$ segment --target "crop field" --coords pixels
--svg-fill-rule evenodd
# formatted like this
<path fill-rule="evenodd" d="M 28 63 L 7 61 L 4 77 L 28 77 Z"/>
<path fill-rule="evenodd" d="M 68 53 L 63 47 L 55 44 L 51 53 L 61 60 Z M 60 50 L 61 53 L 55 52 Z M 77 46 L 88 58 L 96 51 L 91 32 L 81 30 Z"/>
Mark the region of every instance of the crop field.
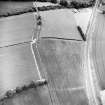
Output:
<path fill-rule="evenodd" d="M 32 36 L 34 35 L 34 30 L 36 19 L 34 19 L 34 15 L 31 13 L 26 13 L 28 14 L 19 15 L 15 17 L 16 16 L 5 18 L 1 18 L 0 21 L 0 33 L 3 33 L 1 34 L 0 35 L 0 47 L 11 45 L 18 43 L 20 43 L 30 41 L 32 40 Z"/>
<path fill-rule="evenodd" d="M 105 80 L 104 82 L 105 78 L 104 80 L 105 76 L 105 70 L 104 72 L 105 66 L 104 64 L 105 60 L 105 53 L 104 55 L 105 49 L 105 40 L 104 42 L 105 38 L 104 34 L 105 30 L 105 19 L 104 15 L 100 14 L 98 14 L 96 22 L 95 30 L 93 34 L 94 35 L 93 40 L 93 51 L 92 49 L 93 54 L 93 58 L 95 66 L 96 71 L 98 78 L 101 89 L 104 90 L 105 88 Z M 99 20 L 101 21 L 98 21 Z"/>
<path fill-rule="evenodd" d="M 77 23 L 74 17 L 74 13 L 69 9 L 60 9 L 56 10 L 52 10 L 48 11 L 40 12 L 40 14 L 42 18 L 42 24 L 43 24 L 41 28 L 40 37 L 48 37 L 57 38 L 72 39 L 81 41 L 82 39 L 76 27 Z M 14 44 L 19 43 L 30 41 L 32 40 L 32 36 L 34 36 L 35 34 L 35 39 L 36 37 L 35 32 L 36 33 L 38 33 L 34 30 L 36 30 L 36 19 L 34 18 L 35 12 L 34 14 L 30 13 L 26 13 L 26 14 L 19 15 L 15 17 L 15 16 L 10 17 L 6 18 L 1 18 L 0 21 L 0 33 L 3 33 L 1 34 L 0 35 L 0 47 L 6 46 Z M 79 17 L 77 14 L 77 18 Z M 50 19 L 53 18 L 52 20 Z M 70 21 L 71 20 L 73 21 Z"/>
<path fill-rule="evenodd" d="M 39 79 L 39 77 L 37 73 L 37 67 L 35 63 L 34 64 L 34 60 L 33 55 L 31 51 L 30 45 L 29 43 L 27 44 L 21 44 L 16 46 L 6 47 L 0 49 L 0 68 L 1 66 L 0 73 L 0 97 L 7 91 L 11 89 L 15 89 L 16 87 L 20 86 L 20 87 L 24 85 L 22 84 L 28 84 L 30 81 L 35 80 L 35 81 Z"/>
<path fill-rule="evenodd" d="M 39 63 L 42 67 L 41 71 L 42 75 L 48 79 L 50 86 L 49 90 L 52 92 L 53 88 L 55 90 L 53 94 L 54 94 L 53 99 L 56 99 L 56 102 L 60 103 L 58 104 L 68 105 L 68 103 L 71 105 L 88 105 L 87 95 L 86 95 L 84 82 L 84 74 L 81 67 L 82 67 L 82 53 L 83 47 L 82 42 L 69 41 L 50 39 L 43 39 L 43 37 L 38 45 L 39 53 L 42 60 L 41 62 L 37 59 Z M 46 75 L 44 75 L 44 72 L 46 72 Z M 37 56 L 37 51 L 36 54 Z M 35 46 L 34 47 L 35 49 Z"/>
<path fill-rule="evenodd" d="M 18 94 L 16 94 L 11 98 L 7 98 L 4 102 L 0 101 L 0 105 L 33 105 L 33 103 L 37 105 L 89 105 L 86 90 L 85 83 L 85 79 L 83 67 L 84 60 L 83 58 L 84 46 L 84 42 L 81 37 L 77 29 L 77 23 L 81 22 L 83 17 L 88 16 L 84 21 L 85 24 L 81 24 L 82 27 L 87 26 L 91 13 L 91 9 L 87 10 L 86 13 L 84 11 L 80 11 L 76 14 L 75 12 L 75 18 L 73 13 L 73 9 L 68 8 L 64 9 L 60 9 L 47 11 L 39 11 L 42 18 L 42 25 L 40 34 L 40 38 L 36 45 L 35 43 L 31 45 L 32 40 L 32 36 L 35 35 L 36 21 L 34 17 L 36 13 L 28 13 L 20 15 L 3 18 L 0 19 L 0 58 L 0 83 L 1 81 L 0 88 L 0 93 L 2 94 L 11 89 L 14 89 L 19 86 L 22 86 L 29 83 L 30 81 L 35 80 L 33 81 L 39 80 L 38 69 L 40 72 L 42 77 L 48 81 L 47 85 L 35 88 L 31 88 Z M 100 85 L 104 90 L 105 87 L 104 82 L 104 60 L 104 32 L 101 34 L 103 39 L 100 38 L 100 31 L 102 32 L 102 25 L 104 28 L 104 16 L 100 15 L 99 18 L 101 23 L 96 23 L 100 25 L 97 25 L 94 34 L 98 36 L 93 38 L 93 58 L 96 63 L 96 68 L 98 72 L 99 78 L 101 74 Z M 3 2 L 4 6 L 0 4 L 1 12 L 0 16 L 5 13 L 7 14 L 18 11 L 18 12 L 23 11 L 26 9 L 34 8 L 32 2 L 18 2 L 16 5 L 16 2 L 11 3 Z M 44 3 L 44 4 L 37 2 L 38 7 L 46 5 L 47 6 L 51 5 L 54 6 L 57 4 L 48 3 Z M 83 0 L 72 0 L 81 3 L 88 3 L 91 1 Z M 97 30 L 98 26 L 100 30 L 98 32 Z M 101 40 L 102 41 L 98 41 L 98 37 Z M 68 0 L 69 3 L 73 1 Z M 86 31 L 86 27 L 85 27 L 84 32 Z M 33 53 L 32 51 L 31 47 L 33 49 Z M 86 14 L 87 12 L 88 10 L 88 14 Z M 101 56 L 100 54 L 101 51 Z"/>
<path fill-rule="evenodd" d="M 57 9 L 59 10 L 52 10 L 48 11 L 40 12 L 40 14 L 42 18 L 42 24 L 43 24 L 41 28 L 40 37 L 46 38 L 44 37 L 55 38 L 60 38 L 76 40 L 82 40 L 82 39 L 76 27 L 77 26 L 76 21 L 74 17 L 74 12 L 73 14 L 72 10 L 68 9 L 59 9 L 61 10 Z M 51 19 L 52 18 L 54 19 Z M 70 21 L 71 20 L 73 21 Z"/>

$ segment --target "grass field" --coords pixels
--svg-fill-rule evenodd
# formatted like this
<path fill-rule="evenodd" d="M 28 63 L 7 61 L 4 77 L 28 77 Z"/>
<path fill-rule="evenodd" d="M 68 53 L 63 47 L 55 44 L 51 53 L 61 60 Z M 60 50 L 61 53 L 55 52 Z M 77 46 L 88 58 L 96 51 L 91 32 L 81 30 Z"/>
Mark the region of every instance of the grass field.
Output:
<path fill-rule="evenodd" d="M 33 3 L 31 2 L 6 2 L 0 1 L 0 16 L 3 16 L 16 13 L 22 12 L 27 10 L 28 9 L 32 8 L 33 7 Z"/>
<path fill-rule="evenodd" d="M 40 37 L 44 37 L 45 39 L 45 37 L 54 38 L 58 38 L 71 39 L 78 40 L 82 40 L 82 39 L 76 27 L 77 26 L 74 16 L 74 14 L 71 9 L 58 9 L 60 10 L 56 10 L 44 11 L 40 12 L 40 14 L 42 18 L 42 23 L 43 23 L 40 34 Z"/>
<path fill-rule="evenodd" d="M 33 6 L 33 3 L 31 2 L 8 2 L 0 1 L 0 17 L 4 17 L 14 15 L 22 14 L 23 13 L 36 11 L 35 10 Z M 66 1 L 66 4 L 65 1 L 61 2 L 60 4 L 64 6 L 66 6 L 70 8 L 74 7 L 75 8 L 79 8 L 91 6 L 91 4 L 93 3 L 89 2 L 93 0 L 74 0 L 70 1 L 72 0 L 66 0 L 68 1 L 68 5 Z M 46 6 L 47 3 L 50 7 L 51 6 L 52 6 L 51 2 L 50 4 L 47 2 L 48 3 L 43 2 L 43 6 L 41 3 L 36 3 L 39 5 L 37 6 L 41 8 L 40 10 L 46 9 L 42 7 L 45 6 Z M 41 4 L 42 8 L 40 7 Z"/>
<path fill-rule="evenodd" d="M 0 102 L 0 105 L 52 105 L 51 102 L 50 98 L 48 97 L 50 97 L 49 94 L 47 87 L 41 87 L 37 88 L 32 88 L 26 91 L 24 91 L 19 94 L 14 95 L 12 98 L 6 99 L 5 100 Z"/>
<path fill-rule="evenodd" d="M 38 45 L 38 47 L 41 59 L 42 59 L 42 65 L 45 69 L 47 73 L 47 77 L 49 82 L 48 82 L 50 86 L 50 90 L 55 89 L 55 95 L 56 101 L 58 100 L 59 105 L 88 105 L 87 97 L 85 92 L 84 89 L 85 89 L 84 84 L 84 77 L 83 72 L 81 67 L 82 63 L 82 55 L 83 47 L 82 42 L 74 41 L 58 40 L 52 39 L 50 40 L 46 38 L 47 39 L 43 39 L 43 37 Z M 41 72 L 44 76 L 44 73 L 42 69 Z"/>
<path fill-rule="evenodd" d="M 84 77 L 82 69 L 82 62 L 83 46 L 82 41 L 78 41 L 74 40 L 70 41 L 58 39 L 47 39 L 42 38 L 40 43 L 38 43 L 38 47 L 40 55 L 42 62 L 40 62 L 37 55 L 36 48 L 34 48 L 34 50 L 39 67 L 40 70 L 45 69 L 47 73 L 46 74 L 48 75 L 44 76 L 48 79 L 49 85 L 49 90 L 48 92 L 48 88 L 40 88 L 42 89 L 37 88 L 37 90 L 31 89 L 28 91 L 21 94 L 17 94 L 13 99 L 9 99 L 5 101 L 4 105 L 29 105 L 33 105 L 33 103 L 39 105 L 51 105 L 51 100 L 48 98 L 52 98 L 53 105 L 88 105 L 87 95 L 86 94 L 84 84 Z M 2 49 L 1 52 L 1 60 L 0 60 L 2 65 L 1 74 L 5 74 L 0 77 L 5 76 L 3 77 L 4 81 L 7 75 L 8 76 L 8 80 L 2 86 L 6 86 L 5 90 L 10 89 L 25 83 L 30 80 L 37 80 L 38 76 L 34 74 L 36 70 L 33 66 L 36 66 L 33 64 L 32 53 L 30 52 L 30 48 L 29 44 L 21 46 L 20 46 Z M 33 7 L 32 2 L 13 2 L 13 4 L 10 2 L 5 2 L 4 5 L 5 6 L 1 5 L 1 14 L 5 14 L 4 13 L 8 14 L 17 12 L 24 12 L 25 9 L 29 9 Z M 65 27 L 69 27 L 72 31 L 75 27 L 75 23 L 70 22 L 70 27 L 66 25 L 65 26 Z M 67 29 L 65 34 L 63 31 L 65 32 L 65 28 L 64 30 L 58 27 L 60 25 L 58 24 L 56 31 L 61 29 L 63 34 L 67 35 Z M 66 17 L 64 16 L 68 16 L 68 12 L 67 14 L 64 14 L 62 18 L 63 19 L 67 21 Z M 61 23 L 63 27 L 64 26 L 63 21 L 59 20 L 59 23 Z M 63 15 L 61 14 L 61 16 L 57 13 L 57 18 L 59 15 L 59 18 Z M 18 25 L 18 24 L 12 21 L 12 24 Z M 23 23 L 19 20 L 16 19 L 16 21 L 20 21 L 20 22 L 17 23 Z M 13 38 L 13 36 L 9 37 L 7 37 L 7 39 L 9 38 Z M 20 26 L 19 28 L 15 27 L 19 30 L 20 30 Z M 8 71 L 6 71 L 7 66 L 8 67 Z M 49 92 L 51 93 L 51 96 L 49 96 Z M 40 72 L 44 75 L 43 71 Z M 50 19 L 46 21 L 52 21 Z M 68 20 L 72 20 L 70 17 Z M 54 14 L 50 14 L 49 18 L 50 16 Z M 52 24 L 50 26 L 54 27 Z M 5 39 L 4 36 L 3 34 L 3 38 Z M 1 102 L 0 105 L 3 105 Z M 26 25 L 28 24 L 26 21 Z M 74 28 L 72 29 L 72 25 Z M 7 25 L 10 26 L 11 24 Z M 54 18 L 56 22 L 56 19 Z M 11 27 L 10 30 L 12 30 Z M 50 29 L 53 30 L 53 28 Z M 15 29 L 14 32 L 16 32 Z M 52 33 L 55 34 L 57 33 Z M 16 69 L 15 71 L 13 70 Z M 22 75 L 25 74 L 24 76 Z M 8 87 L 7 85 L 8 82 Z"/>

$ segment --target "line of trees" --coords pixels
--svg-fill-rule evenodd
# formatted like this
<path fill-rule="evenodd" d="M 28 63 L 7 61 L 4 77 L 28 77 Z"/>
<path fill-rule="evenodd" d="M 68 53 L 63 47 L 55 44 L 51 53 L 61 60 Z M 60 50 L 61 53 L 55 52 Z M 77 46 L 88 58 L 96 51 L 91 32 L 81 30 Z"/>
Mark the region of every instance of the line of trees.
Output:
<path fill-rule="evenodd" d="M 80 1 L 74 0 L 3 0 L 6 1 L 31 1 L 35 2 L 33 1 L 46 2 L 57 3 L 57 2 L 61 5 L 65 7 L 70 7 L 79 8 L 83 8 L 88 7 L 94 5 L 94 4 L 96 0 L 87 0 L 89 1 L 85 0 L 84 1 L 80 0 L 82 1 L 78 0 Z"/>

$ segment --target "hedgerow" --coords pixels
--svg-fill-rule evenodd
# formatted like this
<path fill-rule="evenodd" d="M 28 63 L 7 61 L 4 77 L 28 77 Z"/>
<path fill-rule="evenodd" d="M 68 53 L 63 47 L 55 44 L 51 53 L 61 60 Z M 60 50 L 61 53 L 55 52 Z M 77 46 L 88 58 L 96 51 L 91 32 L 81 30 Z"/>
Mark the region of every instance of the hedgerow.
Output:
<path fill-rule="evenodd" d="M 69 2 L 66 0 L 60 0 L 59 4 L 58 5 L 54 5 L 46 6 L 38 7 L 38 10 L 41 11 L 46 11 L 55 9 L 68 8 L 77 8 L 75 9 L 82 8 L 86 8 L 94 5 L 95 1 L 96 0 L 91 0 L 87 1 L 87 0 L 83 2 L 82 0 L 80 3 L 80 0 L 73 0 Z M 30 12 L 36 12 L 36 8 L 33 6 L 31 7 L 24 8 L 18 9 L 19 8 L 15 9 L 14 9 L 10 11 L 9 10 L 5 12 L 5 11 L 2 13 L 0 13 L 0 17 L 6 17 L 11 16 L 18 15 Z M 57 3 L 57 0 L 36 0 L 42 2 L 46 2 Z"/>

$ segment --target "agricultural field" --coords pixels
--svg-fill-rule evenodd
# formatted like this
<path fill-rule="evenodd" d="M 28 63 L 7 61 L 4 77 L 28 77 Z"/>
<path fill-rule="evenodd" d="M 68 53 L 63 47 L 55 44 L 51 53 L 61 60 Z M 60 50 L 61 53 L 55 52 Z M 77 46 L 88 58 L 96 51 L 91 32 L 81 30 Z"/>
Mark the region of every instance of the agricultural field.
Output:
<path fill-rule="evenodd" d="M 36 20 L 35 18 L 34 20 L 34 15 L 32 13 L 28 13 L 26 14 L 18 15 L 15 17 L 16 16 L 5 18 L 1 18 L 0 21 L 1 25 L 0 23 L 0 33 L 3 33 L 1 34 L 0 35 L 0 47 L 11 45 L 18 43 L 27 42 L 27 41 L 31 41 L 32 37 L 34 34 L 34 28 Z"/>
<path fill-rule="evenodd" d="M 40 87 L 33 89 L 35 88 L 30 88 L 30 89 L 14 95 L 13 98 L 8 98 L 2 103 L 0 100 L 0 105 L 33 105 L 33 103 L 39 105 L 78 105 L 89 105 L 85 84 L 85 78 L 84 74 L 83 65 L 84 60 L 83 58 L 84 46 L 84 42 L 81 37 L 77 29 L 77 24 L 81 25 L 85 34 L 92 10 L 91 8 L 84 10 L 76 10 L 78 13 L 74 13 L 75 10 L 68 8 L 64 9 L 60 9 L 47 11 L 39 11 L 42 18 L 42 25 L 40 34 L 40 38 L 36 45 L 35 43 L 31 45 L 33 34 L 36 39 L 36 21 L 34 18 L 37 13 L 28 13 L 9 17 L 0 19 L 0 58 L 1 65 L 0 74 L 1 74 L 0 79 L 1 84 L 0 85 L 0 93 L 2 94 L 11 89 L 15 89 L 18 85 L 20 87 L 27 84 L 32 80 L 36 81 L 39 80 L 38 69 L 40 72 L 42 77 L 46 79 L 49 83 L 45 86 Z M 29 12 L 33 7 L 33 2 L 1 2 L 1 12 L 0 16 L 8 16 L 11 14 L 20 13 L 24 13 L 25 10 Z M 75 3 L 72 5 L 77 5 L 77 1 L 81 6 L 81 3 L 85 4 L 91 2 L 86 0 L 76 0 L 73 2 L 68 0 L 67 3 Z M 49 3 L 45 2 L 41 3 L 37 2 L 38 7 L 49 6 L 56 6 L 56 4 Z M 87 17 L 84 21 L 84 24 L 81 24 L 83 17 Z M 94 58 L 96 62 L 97 60 L 93 51 Z M 104 63 L 102 68 L 100 65 L 100 69 L 104 69 Z M 104 83 L 104 81 L 100 81 L 100 85 Z M 100 51 L 104 48 L 103 45 L 100 49 Z M 104 79 L 104 72 L 101 78 Z M 96 43 L 93 49 L 96 49 Z M 100 43 L 99 43 L 98 47 L 101 47 Z M 102 54 L 104 54 L 104 50 L 102 50 Z M 102 85 L 104 90 L 105 85 Z M 97 53 L 97 56 L 99 52 L 97 49 Z M 33 52 L 31 51 L 33 47 Z M 101 17 L 102 19 L 105 17 Z"/>
<path fill-rule="evenodd" d="M 44 76 L 48 79 L 50 87 L 50 91 L 54 89 L 55 90 L 53 99 L 56 99 L 55 103 L 56 102 L 60 103 L 58 104 L 68 105 L 68 103 L 71 105 L 88 105 L 87 94 L 86 96 L 84 81 L 84 74 L 82 70 L 82 65 L 81 67 L 83 60 L 82 62 L 82 57 L 83 45 L 82 41 L 70 41 L 64 40 L 50 39 L 44 38 L 46 39 L 41 38 L 39 45 L 38 43 L 38 48 L 40 55 L 41 59 L 42 62 L 39 61 L 37 57 L 37 60 L 42 67 L 43 68 L 41 71 L 42 75 L 44 75 L 44 72 L 42 71 L 46 70 L 47 74 L 47 75 Z M 35 49 L 35 46 L 34 47 Z M 36 54 L 37 56 L 37 53 Z"/>
<path fill-rule="evenodd" d="M 73 9 L 56 9 L 58 10 L 53 10 L 40 12 L 42 19 L 43 24 L 40 36 L 41 37 L 39 41 L 38 40 L 38 44 L 37 49 L 35 44 L 34 43 L 32 47 L 33 47 L 37 62 L 39 68 L 41 72 L 41 75 L 48 80 L 48 84 L 44 87 L 33 89 L 28 90 L 14 96 L 14 98 L 5 100 L 3 103 L 5 105 L 33 105 L 33 103 L 35 103 L 39 105 L 43 103 L 45 105 L 51 105 L 52 100 L 53 104 L 66 105 L 70 104 L 71 105 L 88 105 L 88 101 L 86 91 L 85 92 L 84 79 L 85 81 L 84 74 L 82 69 L 82 65 L 83 59 L 82 61 L 83 47 L 83 41 L 77 29 L 76 25 L 76 21 L 74 15 Z M 37 13 L 28 13 L 20 15 L 8 17 L 6 18 L 1 18 L 0 20 L 1 36 L 0 43 L 1 47 L 0 58 L 1 62 L 3 61 L 2 65 L 1 74 L 5 74 L 1 76 L 1 93 L 17 86 L 21 86 L 28 83 L 32 80 L 36 81 L 39 77 L 37 73 L 37 69 L 36 65 L 34 65 L 33 56 L 31 50 L 30 41 L 32 41 L 31 38 L 34 34 L 35 30 L 35 24 L 36 20 L 34 20 L 34 15 Z M 3 83 L 6 77 L 4 76 L 8 76 L 8 80 Z M 46 3 L 42 5 L 48 5 Z M 8 70 L 6 70 L 6 67 L 8 67 Z M 41 58 L 40 60 L 39 55 L 39 53 Z M 49 5 L 54 5 L 50 3 Z M 24 41 L 28 43 L 23 43 Z M 20 83 L 20 79 L 22 80 Z M 2 101 L 0 104 L 2 105 Z"/>
<path fill-rule="evenodd" d="M 0 1 L 0 17 L 6 17 L 8 16 L 22 14 L 27 12 L 31 12 L 35 11 L 34 7 L 35 8 L 33 5 L 33 2 L 28 2 L 30 1 L 26 2 L 19 2 L 13 1 L 9 2 L 7 1 L 3 2 L 5 1 Z M 74 1 L 67 0 L 67 2 L 65 1 L 60 1 L 60 4 L 63 6 L 65 6 L 69 8 L 84 8 L 89 7 L 93 5 L 93 2 L 90 2 L 93 0 L 72 0 Z M 55 4 L 55 7 L 54 6 L 54 4 L 52 4 L 53 2 L 51 3 L 47 2 L 43 2 L 43 5 L 41 2 L 37 2 L 37 6 L 40 7 L 39 10 L 43 11 L 41 10 L 46 10 L 45 6 L 51 6 L 49 7 L 51 8 L 48 7 L 47 10 L 50 10 L 48 9 L 53 8 L 51 7 L 58 8 L 60 7 Z M 41 4 L 41 7 L 40 6 Z"/>

